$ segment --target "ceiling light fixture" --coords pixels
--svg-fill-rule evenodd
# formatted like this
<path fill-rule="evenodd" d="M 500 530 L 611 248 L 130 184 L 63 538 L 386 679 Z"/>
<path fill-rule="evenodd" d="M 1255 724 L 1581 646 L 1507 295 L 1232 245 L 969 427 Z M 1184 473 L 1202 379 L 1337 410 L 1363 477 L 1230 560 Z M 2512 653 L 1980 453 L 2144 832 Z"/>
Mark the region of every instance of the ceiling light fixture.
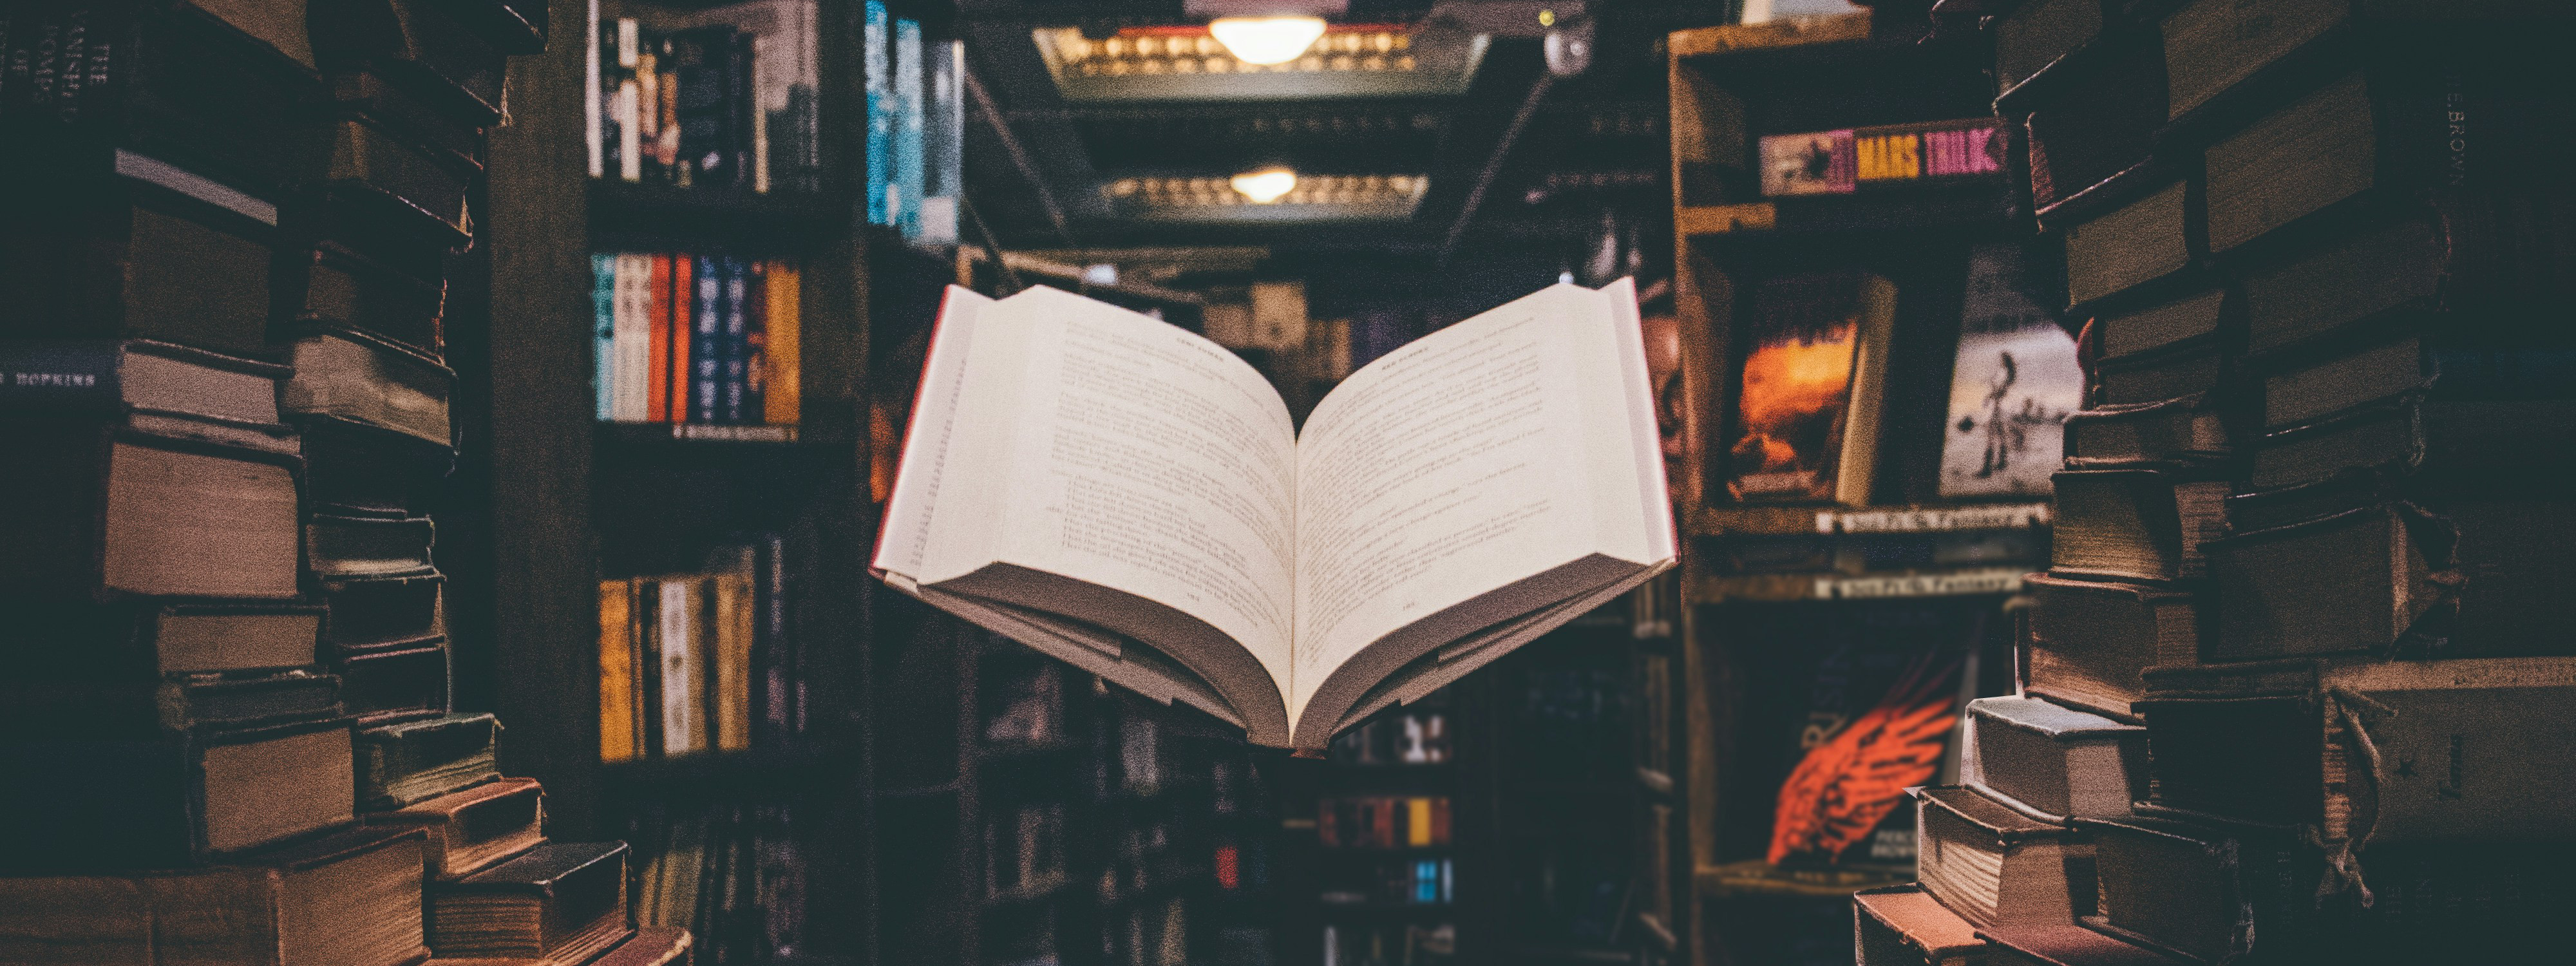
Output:
<path fill-rule="evenodd" d="M 1233 189 L 1255 204 L 1271 204 L 1295 189 L 1298 179 L 1294 172 L 1284 168 L 1273 168 L 1234 175 L 1230 183 Z"/>
<path fill-rule="evenodd" d="M 1245 63 L 1265 66 L 1286 63 L 1304 54 L 1325 31 L 1327 24 L 1322 18 L 1310 16 L 1273 16 L 1269 17 L 1227 17 L 1216 19 L 1209 24 L 1210 34 L 1237 59 Z"/>

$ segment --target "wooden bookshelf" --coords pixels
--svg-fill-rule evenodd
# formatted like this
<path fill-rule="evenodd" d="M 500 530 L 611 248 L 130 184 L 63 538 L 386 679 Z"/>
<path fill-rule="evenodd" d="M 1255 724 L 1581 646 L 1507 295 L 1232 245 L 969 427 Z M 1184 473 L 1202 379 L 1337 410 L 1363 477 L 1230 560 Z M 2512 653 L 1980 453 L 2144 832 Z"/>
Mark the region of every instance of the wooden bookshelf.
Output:
<path fill-rule="evenodd" d="M 871 248 L 883 242 L 863 229 L 850 176 L 861 157 L 857 3 L 822 0 L 825 192 L 809 195 L 708 191 L 595 180 L 585 173 L 585 0 L 551 0 L 553 41 L 545 54 L 512 61 L 509 123 L 493 129 L 494 180 L 474 209 L 488 241 L 463 257 L 449 304 L 451 356 L 460 374 L 458 508 L 441 516 L 440 562 L 447 571 L 459 699 L 503 717 L 502 769 L 546 784 L 549 835 L 570 840 L 620 837 L 630 815 L 717 802 L 783 803 L 795 810 L 791 837 L 805 864 L 804 937 L 790 963 L 861 962 L 875 887 L 865 763 L 869 714 L 863 667 L 874 512 L 867 502 L 868 452 L 863 403 Z M 603 765 L 599 755 L 598 581 L 696 568 L 695 557 L 744 533 L 777 533 L 785 549 L 789 635 L 802 643 L 806 729 L 788 746 Z M 660 248 L 792 259 L 801 264 L 801 410 L 795 427 L 604 424 L 595 420 L 591 251 Z M 601 0 L 601 17 L 717 6 L 700 0 Z"/>
<path fill-rule="evenodd" d="M 1803 870 L 1773 865 L 1763 853 L 1781 780 L 1796 761 L 1798 732 L 1780 735 L 1783 713 L 1822 714 L 1805 693 L 1830 636 L 1891 614 L 1923 623 L 1878 647 L 1917 648 L 1926 661 L 1954 654 L 1961 695 L 1995 693 L 2008 677 L 2003 606 L 2024 573 L 2044 565 L 2050 506 L 2030 498 L 1962 502 L 1939 497 L 1939 470 L 1969 250 L 1977 244 L 2025 243 L 2032 230 L 2008 160 L 1993 174 L 1859 187 L 1844 194 L 1762 196 L 1757 179 L 1761 136 L 1990 117 L 1994 93 L 1980 36 L 1960 30 L 1929 38 L 1921 12 L 1894 9 L 1677 32 L 1669 38 L 1677 312 L 1683 330 L 1686 468 L 1672 487 L 1685 538 L 1675 641 L 1662 667 L 1640 677 L 1665 680 L 1673 748 L 1668 767 L 1639 769 L 1646 806 L 1667 810 L 1667 837 L 1644 846 L 1673 898 L 1665 908 L 1641 908 L 1634 924 L 1643 934 L 1668 938 L 1675 961 L 1705 964 L 1771 962 L 1850 934 L 1849 895 L 1855 889 L 1910 879 L 1911 860 Z M 1865 505 L 1735 503 L 1724 486 L 1739 308 L 1765 278 L 1848 269 L 1889 279 L 1898 293 L 1875 473 Z"/>

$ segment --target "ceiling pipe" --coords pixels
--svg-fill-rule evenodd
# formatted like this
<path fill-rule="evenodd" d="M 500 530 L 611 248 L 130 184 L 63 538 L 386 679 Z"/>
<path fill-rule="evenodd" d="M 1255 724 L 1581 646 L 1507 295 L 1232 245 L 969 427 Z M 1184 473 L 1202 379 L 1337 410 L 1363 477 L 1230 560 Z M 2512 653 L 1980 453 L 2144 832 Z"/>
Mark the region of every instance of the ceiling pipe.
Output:
<path fill-rule="evenodd" d="M 991 126 L 1011 160 L 1036 192 L 1040 203 L 1056 232 L 1068 247 L 1075 244 L 1067 218 L 1048 184 L 1002 114 L 994 100 L 973 71 L 967 69 L 964 73 L 966 90 L 975 102 L 980 113 Z"/>
<path fill-rule="evenodd" d="M 1552 87 L 1557 75 L 1553 73 L 1542 73 L 1534 84 L 1495 148 L 1469 193 L 1459 214 L 1450 228 L 1438 254 L 1437 263 L 1442 268 L 1448 267 L 1465 231 L 1499 173 L 1510 151 L 1534 114 L 1537 107 Z"/>

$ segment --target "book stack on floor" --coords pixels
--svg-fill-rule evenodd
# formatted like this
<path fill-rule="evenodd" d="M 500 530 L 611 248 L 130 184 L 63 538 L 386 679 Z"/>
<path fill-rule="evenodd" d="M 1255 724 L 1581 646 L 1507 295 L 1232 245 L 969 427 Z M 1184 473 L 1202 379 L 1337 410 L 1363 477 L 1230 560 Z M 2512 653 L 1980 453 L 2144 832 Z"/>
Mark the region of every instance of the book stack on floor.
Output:
<path fill-rule="evenodd" d="M 541 789 L 494 771 L 492 716 L 452 714 L 425 502 L 452 460 L 438 332 L 446 255 L 472 242 L 467 208 L 508 55 L 542 49 L 543 7 L 520 2 L 333 4 L 164 2 L 19 4 L 0 40 L 0 136 L 28 167 L 0 198 L 0 448 L 11 454 L 0 471 L 0 602 L 11 614 L 0 640 L 13 671 L 0 689 L 0 766 L 31 778 L 0 794 L 0 962 L 219 962 L 399 966 L 450 953 L 575 963 L 627 936 L 621 846 L 540 845 Z M 560 940 L 523 914 L 538 907 L 593 915 Z M 522 888 L 553 890 L 479 926 L 473 909 Z M 609 898 L 566 892 L 594 865 Z"/>
<path fill-rule="evenodd" d="M 2576 572 L 2576 502 L 2567 486 L 2576 362 L 2563 337 L 2531 326 L 2576 283 L 2566 191 L 2547 166 L 2567 150 L 2565 73 L 2521 38 L 2547 32 L 2496 18 L 2402 20 L 2370 4 L 2208 1 L 2136 6 L 2057 0 L 2020 5 L 1995 20 L 2003 109 L 2023 113 L 2039 217 L 2065 241 L 2070 309 L 2089 322 L 2092 409 L 2068 419 L 2051 571 L 2032 576 L 2020 695 L 1973 704 L 1961 787 L 1921 789 L 1922 885 L 1857 897 L 1861 962 L 2093 963 L 2540 961 L 2555 944 L 2545 924 L 2576 892 L 2560 873 L 2576 828 L 2576 757 L 2550 732 L 2576 703 L 2575 613 L 2551 598 Z M 2113 117 L 2087 90 L 2156 102 L 2129 132 L 2074 131 Z"/>

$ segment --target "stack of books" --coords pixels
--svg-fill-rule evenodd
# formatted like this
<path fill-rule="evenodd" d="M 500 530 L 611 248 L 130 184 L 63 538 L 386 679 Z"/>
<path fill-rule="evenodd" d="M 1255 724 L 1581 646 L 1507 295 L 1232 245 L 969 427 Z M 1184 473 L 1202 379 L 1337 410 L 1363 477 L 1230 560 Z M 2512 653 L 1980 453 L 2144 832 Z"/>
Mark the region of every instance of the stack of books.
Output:
<path fill-rule="evenodd" d="M 2567 71 L 2532 46 L 2548 27 L 2471 9 L 2402 17 L 2372 5 L 2276 0 L 2141 4 L 2040 0 L 1993 13 L 2002 110 L 2019 125 L 2041 225 L 2064 241 L 2069 311 L 2087 324 L 2090 408 L 2067 419 L 2051 570 L 2027 578 L 2034 598 L 2022 636 L 2022 694 L 1973 703 L 1959 787 L 1920 789 L 1921 884 L 1857 896 L 1860 962 L 2122 963 L 2536 961 L 2554 947 L 2541 924 L 2575 892 L 2558 873 L 2576 820 L 2576 753 L 2548 733 L 2576 704 L 2575 613 L 2551 596 L 2576 576 L 2576 499 L 2567 488 L 2576 363 L 2564 335 L 2534 325 L 2576 280 L 2566 188 L 2548 167 L 2569 149 Z"/>
<path fill-rule="evenodd" d="M 623 844 L 545 843 L 539 785 L 496 772 L 492 715 L 454 713 L 427 504 L 454 458 L 440 330 L 448 255 L 473 243 L 469 199 L 480 179 L 509 55 L 543 49 L 544 7 L 521 0 L 171 3 L 49 3 L 8 17 L 0 77 L 0 136 L 30 167 L 0 198 L 0 439 L 1 600 L 12 616 L 0 638 L 13 672 L 0 687 L 0 765 L 30 777 L 0 797 L 0 962 L 415 964 L 435 954 L 559 963 L 654 963 L 686 958 L 684 932 L 632 938 Z"/>

